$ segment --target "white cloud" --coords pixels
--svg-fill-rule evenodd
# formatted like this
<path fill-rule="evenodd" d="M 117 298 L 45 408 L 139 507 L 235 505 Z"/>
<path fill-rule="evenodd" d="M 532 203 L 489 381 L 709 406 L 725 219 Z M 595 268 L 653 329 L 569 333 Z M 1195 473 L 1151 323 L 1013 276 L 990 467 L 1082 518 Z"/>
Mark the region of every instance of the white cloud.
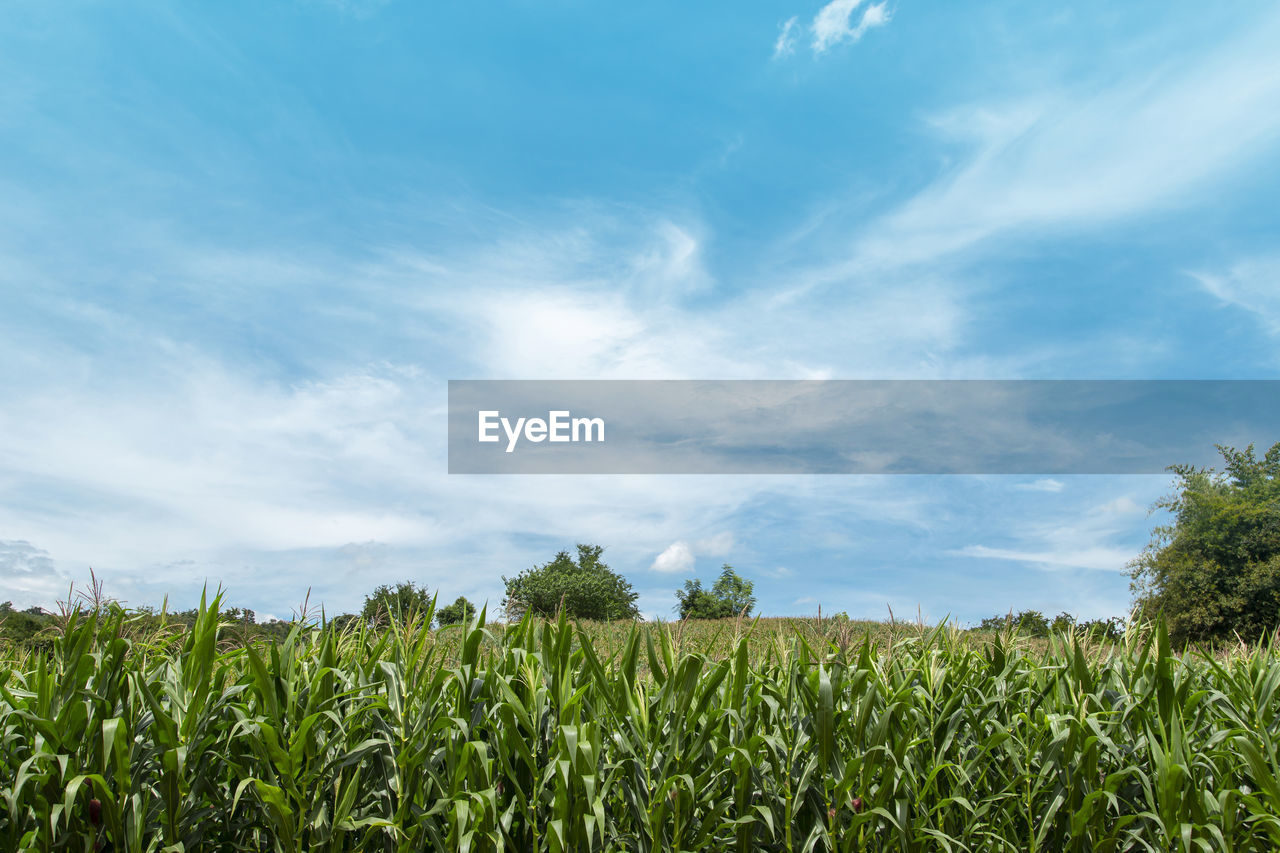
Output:
<path fill-rule="evenodd" d="M 1252 314 L 1271 336 L 1280 336 L 1280 255 L 1267 255 L 1242 259 L 1224 272 L 1211 273 L 1197 272 L 1190 273 L 1205 290 L 1226 305 L 1240 308 Z"/>
<path fill-rule="evenodd" d="M 667 547 L 655 558 L 650 567 L 652 571 L 664 573 L 689 572 L 694 568 L 697 554 L 715 557 L 724 557 L 735 547 L 735 538 L 731 532 L 723 531 L 712 536 L 697 540 L 691 544 L 684 540 L 675 541 Z"/>
<path fill-rule="evenodd" d="M 1102 515 L 1133 515 L 1146 514 L 1147 510 L 1131 497 L 1125 495 L 1105 503 L 1094 508 L 1093 512 Z"/>
<path fill-rule="evenodd" d="M 50 607 L 56 598 L 66 599 L 70 588 L 68 579 L 59 571 L 48 553 L 24 540 L 0 541 L 0 599 L 12 602 L 15 608 L 20 610 L 33 606 Z"/>
<path fill-rule="evenodd" d="M 707 285 L 699 248 L 711 238 L 687 215 L 614 220 L 593 210 L 580 223 L 496 231 L 492 241 L 439 254 L 389 250 L 371 260 L 344 261 L 325 252 L 246 252 L 142 235 L 147 281 L 173 282 L 202 307 L 198 322 L 167 312 L 164 302 L 105 299 L 59 283 L 87 273 L 59 267 L 59 256 L 9 249 L 47 289 L 6 289 L 6 300 L 40 299 L 51 325 L 0 336 L 0 361 L 23 366 L 0 375 L 0 391 L 12 404 L 0 409 L 0 476 L 12 486 L 0 495 L 0 530 L 46 550 L 58 569 L 80 580 L 93 565 L 118 597 L 153 603 L 168 591 L 188 605 L 206 578 L 228 585 L 237 604 L 284 613 L 309 585 L 332 612 L 353 607 L 374 584 L 413 578 L 445 593 L 498 602 L 500 579 L 579 541 L 608 544 L 611 563 L 635 572 L 675 541 L 696 554 L 722 558 L 738 547 L 729 526 L 735 513 L 764 496 L 802 499 L 825 487 L 803 477 L 549 477 L 494 479 L 446 476 L 443 380 L 452 376 L 571 378 L 744 378 L 809 376 L 838 364 L 840 375 L 909 376 L 958 332 L 958 308 L 941 293 L 923 305 L 897 291 L 849 294 L 857 312 L 832 311 L 829 303 L 774 311 L 765 291 L 746 291 L 715 306 L 684 304 L 685 295 Z M 909 501 L 884 499 L 884 485 L 853 480 L 826 502 L 868 520 L 916 513 Z M 241 336 L 248 329 L 271 329 L 271 352 L 247 361 Z M 354 560 L 351 543 L 382 543 L 378 560 Z M 669 591 L 653 592 L 653 611 L 669 608 Z M 763 314 L 773 318 L 772 333 L 759 333 Z"/>
<path fill-rule="evenodd" d="M 774 59 L 793 54 L 796 42 L 795 32 L 797 25 L 797 17 L 793 16 L 780 25 L 779 33 L 774 46 L 773 55 Z"/>
<path fill-rule="evenodd" d="M 1050 478 L 1042 478 L 1029 483 L 1024 483 L 1016 484 L 1015 488 L 1021 490 L 1050 492 L 1054 493 L 1061 492 L 1065 485 L 1063 482 Z"/>
<path fill-rule="evenodd" d="M 664 573 L 687 572 L 692 569 L 695 563 L 695 557 L 689 545 L 682 541 L 677 541 L 668 546 L 664 551 L 657 556 L 651 566 L 651 570 Z"/>
<path fill-rule="evenodd" d="M 823 53 L 831 47 L 845 41 L 858 41 L 868 29 L 881 26 L 888 22 L 887 1 L 867 7 L 856 25 L 852 24 L 852 15 L 863 0 L 833 0 L 817 12 L 812 24 L 813 39 L 812 46 L 815 53 Z"/>

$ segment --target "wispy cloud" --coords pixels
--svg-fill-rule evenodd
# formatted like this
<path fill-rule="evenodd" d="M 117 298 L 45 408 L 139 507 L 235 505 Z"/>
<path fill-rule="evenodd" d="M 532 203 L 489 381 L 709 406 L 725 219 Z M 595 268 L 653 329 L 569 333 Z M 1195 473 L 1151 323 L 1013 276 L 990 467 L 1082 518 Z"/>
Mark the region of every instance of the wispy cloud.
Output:
<path fill-rule="evenodd" d="M 1012 561 L 1051 567 L 1065 567 L 1115 571 L 1123 568 L 1126 562 L 1135 555 L 1128 549 L 1095 547 L 1078 547 L 1059 550 L 1028 551 L 1012 549 L 993 548 L 979 545 L 972 545 L 960 550 L 959 554 L 971 557 Z"/>
<path fill-rule="evenodd" d="M 360 18 L 365 18 L 373 15 L 391 3 L 391 0 L 307 0 L 311 5 L 322 6 L 336 11 L 340 13 Z"/>
<path fill-rule="evenodd" d="M 1134 70 L 1104 86 L 1065 83 L 1053 89 L 1007 94 L 935 113 L 928 122 L 941 141 L 957 149 L 952 166 L 910 198 L 854 230 L 846 259 L 816 266 L 798 277 L 787 298 L 820 287 L 928 271 L 935 274 L 942 263 L 963 264 L 989 251 L 1007 248 L 1011 239 L 1025 240 L 1092 232 L 1123 220 L 1190 207 L 1221 180 L 1242 172 L 1280 145 L 1280 55 L 1273 47 L 1280 38 L 1280 15 L 1272 12 L 1240 34 L 1182 62 Z M 1263 303 L 1253 271 L 1242 270 L 1238 280 L 1230 276 L 1207 276 L 1225 299 Z"/>
<path fill-rule="evenodd" d="M 736 539 L 733 533 L 729 531 L 723 531 L 711 536 L 701 539 L 694 543 L 695 550 L 699 553 L 714 557 L 720 557 L 728 555 L 736 545 Z"/>
<path fill-rule="evenodd" d="M 863 0 L 833 0 L 819 10 L 812 22 L 812 48 L 815 53 L 820 54 L 843 42 L 859 40 L 868 30 L 885 24 L 890 20 L 886 2 L 870 5 L 863 12 L 857 23 L 853 23 L 854 13 L 861 4 Z"/>
<path fill-rule="evenodd" d="M 1116 543 L 1117 539 L 1132 537 L 1135 531 L 1134 518 L 1143 514 L 1141 506 L 1127 493 L 1079 510 L 1072 516 L 1057 522 L 1039 521 L 1019 525 L 1013 536 L 1018 545 L 998 547 L 975 544 L 956 550 L 956 555 L 990 560 L 1011 561 L 1045 569 L 1062 569 L 1071 568 L 1118 572 L 1138 553 L 1140 545 Z"/>
<path fill-rule="evenodd" d="M 1280 336 L 1280 255 L 1265 255 L 1242 259 L 1223 272 L 1196 272 L 1190 273 L 1205 290 L 1226 305 L 1242 309 L 1252 314 L 1271 336 Z"/>
<path fill-rule="evenodd" d="M 1017 104 L 968 106 L 937 117 L 934 126 L 954 139 L 969 139 L 976 145 L 962 165 L 902 207 L 862 242 L 862 252 L 871 257 L 924 260 L 971 246 L 998 233 L 1014 230 L 1033 231 L 1046 225 L 1091 227 L 1140 212 L 1177 206 L 1214 178 L 1239 169 L 1252 158 L 1272 148 L 1280 136 L 1280 55 L 1273 48 L 1280 31 L 1280 16 L 1274 16 L 1253 31 L 1189 66 L 1171 66 L 1137 74 L 1106 89 L 1034 96 Z"/>
<path fill-rule="evenodd" d="M 0 530 L 16 531 L 60 571 L 80 580 L 92 565 L 122 599 L 157 602 L 166 592 L 188 603 L 206 578 L 229 585 L 238 601 L 265 611 L 287 609 L 307 587 L 332 610 L 355 607 L 370 586 L 410 577 L 451 594 L 498 601 L 500 578 L 579 540 L 609 544 L 611 563 L 635 573 L 651 565 L 655 553 L 670 551 L 657 568 L 682 571 L 692 556 L 739 561 L 732 519 L 755 501 L 810 494 L 817 486 L 804 478 L 516 478 L 495 489 L 493 479 L 445 476 L 442 380 L 456 375 L 637 378 L 758 375 L 803 368 L 810 355 L 790 348 L 802 335 L 759 336 L 759 308 L 749 294 L 720 312 L 684 306 L 688 282 L 703 275 L 686 238 L 698 227 L 666 228 L 666 216 L 622 241 L 590 228 L 507 233 L 493 250 L 477 245 L 438 255 L 391 251 L 359 260 L 289 252 L 245 253 L 174 241 L 148 248 L 148 280 L 178 282 L 192 294 L 216 292 L 193 326 L 185 311 L 145 297 L 145 287 L 109 302 L 59 283 L 78 273 L 30 259 L 48 289 L 7 291 L 8 317 L 27 316 L 41 331 L 0 338 L 0 358 L 25 368 L 0 375 L 0 390 L 15 404 L 0 409 L 0 472 L 12 486 L 0 500 Z M 908 509 L 871 484 L 851 482 L 825 504 L 863 519 L 897 517 Z M 868 330 L 889 335 L 896 309 L 886 305 L 857 318 Z M 272 328 L 269 347 L 248 342 L 257 357 L 243 360 L 237 336 L 258 328 Z M 815 308 L 786 318 L 785 327 L 838 322 Z M 640 604 L 649 612 L 667 612 L 671 590 L 661 588 Z M 0 579 L 0 595 L 23 598 L 22 575 Z M 62 590 L 31 588 L 30 597 L 47 602 Z M 816 340 L 815 357 L 842 360 Z M 904 339 L 920 319 L 901 318 Z M 850 345 L 833 331 L 826 345 Z M 751 572 L 751 551 L 739 569 Z"/>
<path fill-rule="evenodd" d="M 789 55 L 794 52 L 797 37 L 796 33 L 798 18 L 793 16 L 780 25 L 779 32 L 774 46 L 773 55 L 774 59 Z"/>
<path fill-rule="evenodd" d="M 1062 481 L 1050 478 L 1042 478 L 1029 483 L 1020 483 L 1015 485 L 1014 488 L 1027 491 L 1038 491 L 1056 493 L 1062 491 L 1065 485 Z"/>

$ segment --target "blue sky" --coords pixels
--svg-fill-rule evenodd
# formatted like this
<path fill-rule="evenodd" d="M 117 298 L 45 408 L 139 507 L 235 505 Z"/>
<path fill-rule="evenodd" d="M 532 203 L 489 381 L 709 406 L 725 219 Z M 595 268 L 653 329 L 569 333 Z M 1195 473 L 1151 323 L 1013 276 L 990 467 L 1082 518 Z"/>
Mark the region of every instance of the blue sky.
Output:
<path fill-rule="evenodd" d="M 332 611 L 355 608 L 374 585 L 411 577 L 448 597 L 500 600 L 501 579 L 580 541 L 599 543 L 640 592 L 645 613 L 668 616 L 683 577 L 712 577 L 724 561 L 754 580 L 765 613 L 915 614 L 966 621 L 1024 606 L 1096 617 L 1124 613 L 1129 597 L 1122 565 L 1145 544 L 1167 477 L 452 477 L 445 474 L 445 382 L 451 378 L 1280 378 L 1280 51 L 1280 12 L 1270 3 L 929 4 L 897 2 L 679 4 L 300 2 L 268 4 L 13 3 L 0 23 L 0 567 L 0 600 L 47 605 L 93 570 L 127 601 L 191 603 L 206 580 L 263 614 L 287 616 L 308 589 Z"/>

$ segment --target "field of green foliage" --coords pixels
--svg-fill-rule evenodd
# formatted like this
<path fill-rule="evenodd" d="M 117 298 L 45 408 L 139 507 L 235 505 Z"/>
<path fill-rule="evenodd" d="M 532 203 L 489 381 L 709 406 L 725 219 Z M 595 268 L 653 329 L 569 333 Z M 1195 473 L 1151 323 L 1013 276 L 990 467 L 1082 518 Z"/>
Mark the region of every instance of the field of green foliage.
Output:
<path fill-rule="evenodd" d="M 431 613 L 379 630 L 294 625 L 283 639 L 237 639 L 235 624 L 220 624 L 217 600 L 179 631 L 111 605 L 69 613 L 50 642 L 0 653 L 0 850 L 83 851 L 755 850 L 1258 851 L 1280 847 L 1280 658 L 1268 647 L 1222 655 L 1175 654 L 1161 628 L 1098 646 L 1065 635 L 1031 644 L 1005 634 L 852 623 L 727 620 L 656 625 L 543 622 L 430 630 Z"/>

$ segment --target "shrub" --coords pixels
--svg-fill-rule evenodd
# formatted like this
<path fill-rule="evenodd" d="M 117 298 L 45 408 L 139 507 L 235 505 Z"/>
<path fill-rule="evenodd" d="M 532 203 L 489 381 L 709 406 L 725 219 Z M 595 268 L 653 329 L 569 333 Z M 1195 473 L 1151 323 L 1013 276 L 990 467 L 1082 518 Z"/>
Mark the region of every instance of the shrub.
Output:
<path fill-rule="evenodd" d="M 1076 623 L 1073 629 L 1078 636 L 1097 641 L 1118 641 L 1123 635 L 1123 625 L 1120 619 L 1113 618 L 1104 620 L 1100 619 L 1089 620 Z"/>
<path fill-rule="evenodd" d="M 431 598 L 425 586 L 419 586 L 411 581 L 405 581 L 394 586 L 380 585 L 366 598 L 360 615 L 365 621 L 378 625 L 386 625 L 393 616 L 398 619 L 405 619 L 415 614 L 425 613 L 431 605 Z"/>
<path fill-rule="evenodd" d="M 1003 630 L 1007 628 L 1015 628 L 1024 634 L 1037 637 L 1044 637 L 1050 634 L 1073 634 L 1078 637 L 1095 641 L 1118 641 L 1123 635 L 1123 622 L 1117 618 L 1084 620 L 1078 620 L 1069 613 L 1063 612 L 1050 621 L 1038 610 L 1024 610 L 1017 614 L 1010 614 L 983 619 L 978 628 L 982 630 Z"/>
<path fill-rule="evenodd" d="M 1050 625 L 1050 629 L 1057 634 L 1074 633 L 1076 626 L 1076 620 L 1070 613 L 1062 612 L 1053 619 Z"/>
<path fill-rule="evenodd" d="M 710 590 L 704 588 L 701 581 L 696 579 L 686 580 L 683 590 L 676 590 L 677 608 L 681 618 L 708 619 L 724 618 L 749 614 L 754 605 L 753 583 L 740 577 L 729 564 L 724 564 L 720 576 Z"/>
<path fill-rule="evenodd" d="M 1050 622 L 1039 610 L 1024 610 L 1017 614 L 1010 614 L 1003 616 L 996 616 L 983 619 L 978 628 L 986 630 L 1002 630 L 1008 628 L 1014 628 L 1027 635 L 1040 637 L 1047 636 L 1050 631 Z"/>
<path fill-rule="evenodd" d="M 441 607 L 436 611 L 436 619 L 440 626 L 469 623 L 477 612 L 476 606 L 464 597 L 460 596 L 452 604 Z"/>
<path fill-rule="evenodd" d="M 603 546 L 579 544 L 576 562 L 567 551 L 561 551 L 548 563 L 526 570 L 512 579 L 503 577 L 507 595 L 502 606 L 515 618 L 527 615 L 554 617 L 562 609 L 571 618 L 605 620 L 638 618 L 639 612 L 634 602 L 638 596 L 625 578 L 613 571 L 601 559 Z"/>
<path fill-rule="evenodd" d="M 682 590 L 676 590 L 677 608 L 681 619 L 715 619 L 728 617 L 732 614 L 727 603 L 719 600 L 696 579 L 687 579 Z"/>
<path fill-rule="evenodd" d="M 32 645 L 36 643 L 36 638 L 52 624 L 52 616 L 37 606 L 20 611 L 14 609 L 11 602 L 0 603 L 0 636 L 18 644 Z"/>

